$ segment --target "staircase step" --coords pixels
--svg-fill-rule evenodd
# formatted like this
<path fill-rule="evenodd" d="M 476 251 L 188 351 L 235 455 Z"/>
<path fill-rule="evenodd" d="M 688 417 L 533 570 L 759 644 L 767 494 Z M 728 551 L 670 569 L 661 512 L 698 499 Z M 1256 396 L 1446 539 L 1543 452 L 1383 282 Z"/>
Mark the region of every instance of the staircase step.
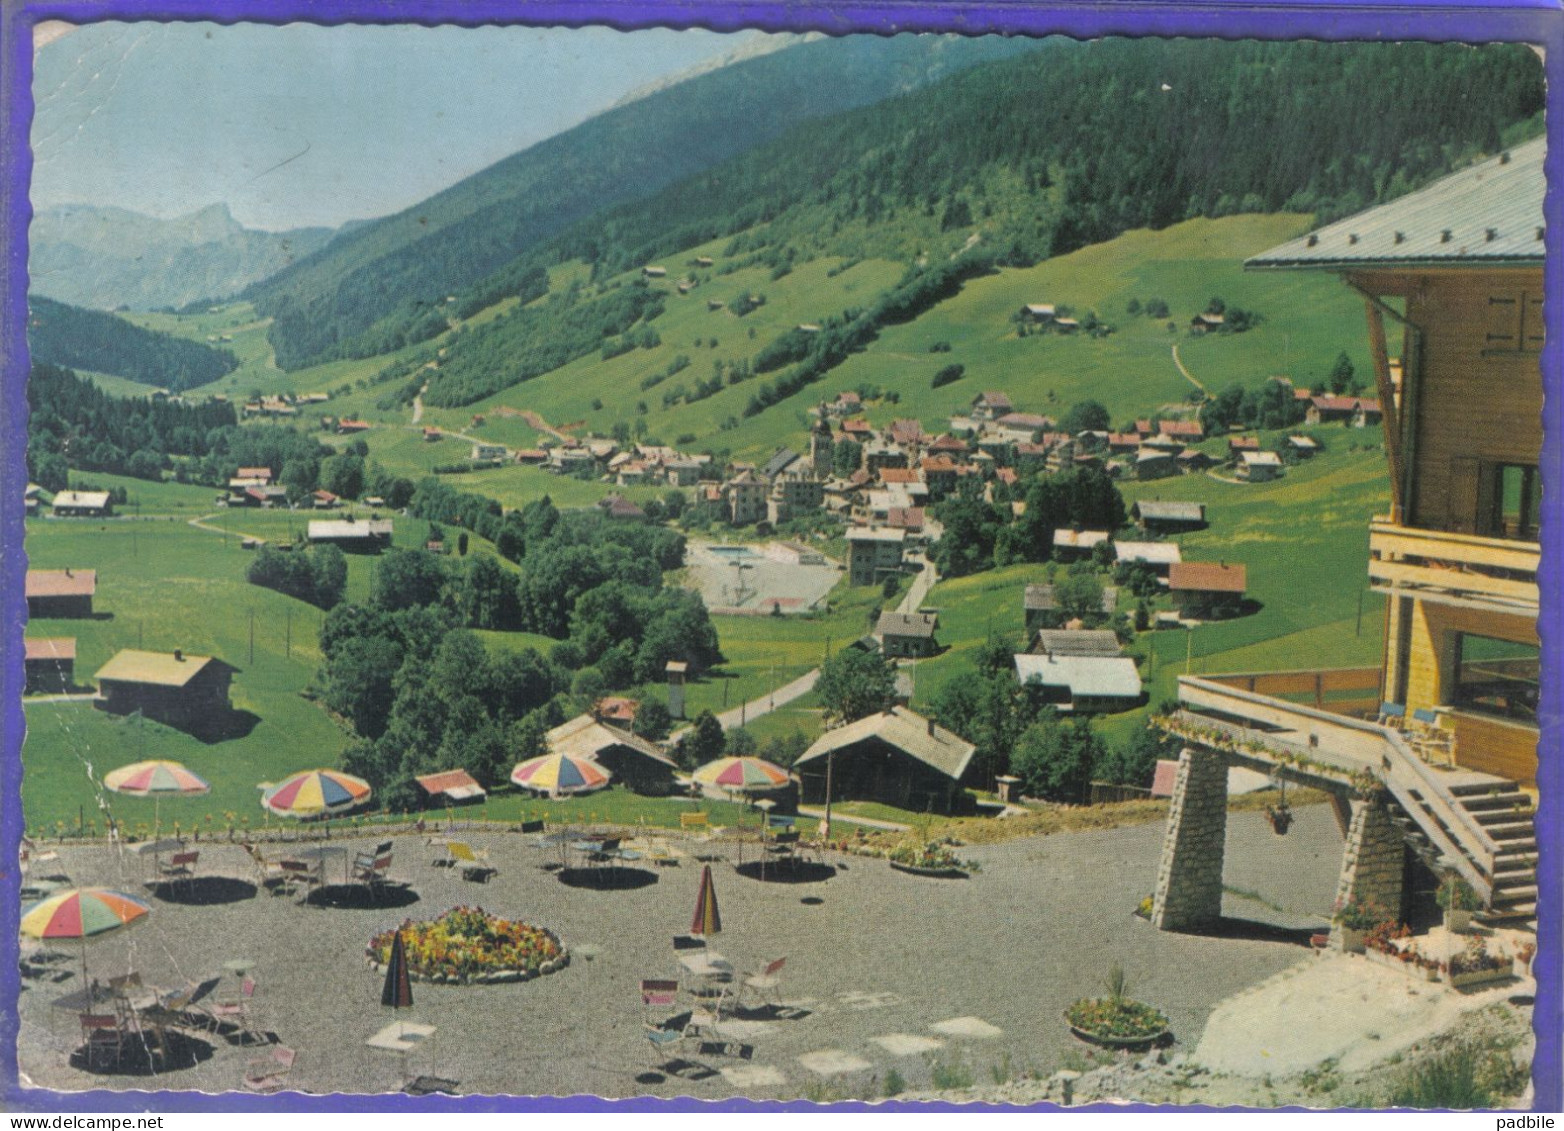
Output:
<path fill-rule="evenodd" d="M 1496 885 L 1493 894 L 1493 901 L 1500 904 L 1507 904 L 1519 901 L 1527 901 L 1534 902 L 1538 897 L 1538 886 L 1533 882 L 1513 885 Z"/>
<path fill-rule="evenodd" d="M 1516 792 L 1507 794 L 1462 796 L 1458 803 L 1469 812 L 1475 813 L 1493 810 L 1507 810 L 1514 811 L 1531 809 L 1531 799 L 1524 794 Z"/>
<path fill-rule="evenodd" d="M 1514 842 L 1529 842 L 1535 847 L 1535 826 L 1530 822 L 1482 824 L 1483 830 L 1494 841 Z"/>
<path fill-rule="evenodd" d="M 1535 902 L 1500 905 L 1490 910 L 1476 913 L 1473 918 L 1486 924 L 1503 923 L 1530 920 L 1536 918 L 1537 908 Z"/>
<path fill-rule="evenodd" d="M 1492 781 L 1480 782 L 1471 782 L 1448 785 L 1448 792 L 1462 798 L 1479 795 L 1487 795 L 1496 790 L 1505 793 L 1511 793 L 1520 792 L 1518 783 L 1504 778 Z"/>
<path fill-rule="evenodd" d="M 1509 857 L 1496 857 L 1494 865 L 1495 878 L 1506 875 L 1517 874 L 1535 875 L 1535 858 L 1522 855 L 1517 855 Z"/>

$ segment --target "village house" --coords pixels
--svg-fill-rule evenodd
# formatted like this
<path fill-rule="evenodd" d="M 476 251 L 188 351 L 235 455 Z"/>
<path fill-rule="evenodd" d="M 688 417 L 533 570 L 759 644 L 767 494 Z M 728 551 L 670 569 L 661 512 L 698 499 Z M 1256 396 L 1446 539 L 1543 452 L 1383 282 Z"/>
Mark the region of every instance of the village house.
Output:
<path fill-rule="evenodd" d="M 93 570 L 79 570 L 68 568 L 61 570 L 27 570 L 24 586 L 29 619 L 70 618 L 89 618 L 94 615 L 93 602 L 96 590 L 97 572 Z"/>
<path fill-rule="evenodd" d="M 873 473 L 878 473 L 887 468 L 906 469 L 909 463 L 908 455 L 900 446 L 885 440 L 874 440 L 866 443 L 863 450 L 863 466 Z"/>
<path fill-rule="evenodd" d="M 993 421 L 1004 414 L 1014 411 L 1014 406 L 1007 394 L 991 391 L 978 394 L 971 403 L 969 415 L 976 421 Z"/>
<path fill-rule="evenodd" d="M 1023 597 L 1023 613 L 1026 630 L 1029 636 L 1043 629 L 1057 627 L 1064 619 L 1064 614 L 1057 602 L 1055 585 L 1038 583 L 1026 585 Z M 1116 587 L 1104 586 L 1099 611 L 1109 616 L 1117 610 L 1118 591 Z"/>
<path fill-rule="evenodd" d="M 327 510 L 336 508 L 340 502 L 339 496 L 323 489 L 317 489 L 310 496 L 313 507 L 317 509 Z"/>
<path fill-rule="evenodd" d="M 745 469 L 721 486 L 728 503 L 730 524 L 737 526 L 749 525 L 766 520 L 768 511 L 767 503 L 768 487 L 765 481 L 759 478 L 752 469 Z"/>
<path fill-rule="evenodd" d="M 472 444 L 470 459 L 475 462 L 481 462 L 503 460 L 507 457 L 507 449 L 504 445 L 483 443 Z"/>
<path fill-rule="evenodd" d="M 642 267 L 642 277 L 649 279 L 660 279 L 667 277 L 667 271 L 665 267 L 652 265 Z"/>
<path fill-rule="evenodd" d="M 1181 472 L 1185 474 L 1197 473 L 1214 466 L 1215 460 L 1205 452 L 1195 448 L 1190 448 L 1178 453 L 1174 458 L 1176 464 Z"/>
<path fill-rule="evenodd" d="M 1308 435 L 1292 435 L 1287 438 L 1287 442 L 1295 454 L 1301 459 L 1312 457 L 1320 449 L 1317 441 Z"/>
<path fill-rule="evenodd" d="M 934 634 L 938 626 L 937 613 L 905 613 L 885 611 L 880 614 L 873 635 L 880 641 L 882 653 L 889 658 L 919 658 L 934 655 L 939 648 Z"/>
<path fill-rule="evenodd" d="M 845 438 L 854 440 L 860 443 L 866 443 L 873 438 L 873 428 L 867 420 L 862 418 L 851 418 L 841 421 L 840 432 Z"/>
<path fill-rule="evenodd" d="M 1111 713 L 1135 708 L 1141 702 L 1142 684 L 1133 659 L 1121 656 L 1022 653 L 1014 655 L 1013 660 L 1018 682 L 1023 686 L 1040 688 L 1044 701 L 1053 705 L 1062 714 Z"/>
<path fill-rule="evenodd" d="M 1197 502 L 1186 502 L 1151 500 L 1137 500 L 1130 508 L 1131 517 L 1146 533 L 1161 534 L 1181 533 L 1202 529 L 1206 526 L 1205 504 Z"/>
<path fill-rule="evenodd" d="M 1236 457 L 1245 452 L 1257 452 L 1261 450 L 1260 439 L 1256 436 L 1236 436 L 1228 438 L 1227 444 L 1229 457 Z"/>
<path fill-rule="evenodd" d="M 1179 544 L 1168 542 L 1143 542 L 1122 541 L 1114 543 L 1117 562 L 1143 565 L 1164 578 L 1172 565 L 1182 560 Z"/>
<path fill-rule="evenodd" d="M 824 480 L 812 472 L 796 471 L 783 474 L 773 482 L 768 507 L 768 518 L 773 525 L 814 512 L 823 505 L 825 490 Z"/>
<path fill-rule="evenodd" d="M 892 421 L 888 429 L 889 440 L 904 448 L 919 447 L 928 440 L 920 421 L 912 419 L 897 419 Z"/>
<path fill-rule="evenodd" d="M 1208 312 L 1202 312 L 1193 317 L 1190 324 L 1191 333 L 1202 334 L 1221 329 L 1225 322 L 1224 315 Z"/>
<path fill-rule="evenodd" d="M 885 521 L 886 526 L 892 529 L 904 530 L 907 534 L 909 542 L 923 534 L 926 522 L 925 508 L 916 506 L 894 506 L 888 508 Z"/>
<path fill-rule="evenodd" d="M 641 485 L 648 482 L 654 472 L 643 462 L 629 457 L 620 462 L 616 458 L 617 466 L 613 471 L 616 485 L 621 486 Z"/>
<path fill-rule="evenodd" d="M 1127 432 L 1123 433 L 1109 432 L 1106 441 L 1109 452 L 1118 455 L 1127 455 L 1135 453 L 1138 449 L 1142 439 L 1136 432 Z"/>
<path fill-rule="evenodd" d="M 965 455 L 970 451 L 970 446 L 964 439 L 948 434 L 943 434 L 931 442 L 927 447 L 927 452 L 932 456 L 942 456 L 955 457 Z"/>
<path fill-rule="evenodd" d="M 639 506 L 622 496 L 616 495 L 611 495 L 599 500 L 597 505 L 611 521 L 640 521 L 645 520 L 646 514 Z"/>
<path fill-rule="evenodd" d="M 54 495 L 52 503 L 52 514 L 56 517 L 106 517 L 111 515 L 113 510 L 110 493 L 106 491 L 92 491 L 62 490 Z"/>
<path fill-rule="evenodd" d="M 1249 482 L 1260 482 L 1272 480 L 1280 477 L 1283 471 L 1283 465 L 1277 453 L 1268 451 L 1241 451 L 1239 461 L 1234 473 L 1238 479 Z"/>
<path fill-rule="evenodd" d="M 24 643 L 24 687 L 27 694 L 60 694 L 70 691 L 74 685 L 74 664 L 76 656 L 76 638 L 27 638 Z"/>
<path fill-rule="evenodd" d="M 234 478 L 246 485 L 264 485 L 272 482 L 273 475 L 270 467 L 262 466 L 258 467 L 238 467 Z"/>
<path fill-rule="evenodd" d="M 393 532 L 393 521 L 388 519 L 374 519 L 368 520 L 343 519 L 339 520 L 310 520 L 307 526 L 307 539 L 313 545 L 331 544 L 349 552 L 376 553 L 392 544 Z"/>
<path fill-rule="evenodd" d="M 831 413 L 838 416 L 847 416 L 862 410 L 862 403 L 860 395 L 852 391 L 841 391 L 829 407 Z"/>
<path fill-rule="evenodd" d="M 372 426 L 369 422 L 355 419 L 340 419 L 337 424 L 336 430 L 338 434 L 345 435 L 361 433 L 369 430 Z"/>
<path fill-rule="evenodd" d="M 549 451 L 537 447 L 536 449 L 520 449 L 515 452 L 515 458 L 518 463 L 526 465 L 539 465 L 545 463 L 549 460 Z"/>
<path fill-rule="evenodd" d="M 28 483 L 24 491 L 24 504 L 26 517 L 36 517 L 40 511 L 41 501 L 41 487 L 36 484 Z"/>
<path fill-rule="evenodd" d="M 1373 902 L 1398 922 L 1434 912 L 1427 894 L 1445 878 L 1458 875 L 1477 893 L 1479 923 L 1534 924 L 1539 895 L 1535 814 L 1539 734 L 1539 493 L 1544 391 L 1538 365 L 1543 342 L 1545 139 L 1539 138 L 1378 207 L 1315 230 L 1249 260 L 1249 269 L 1315 270 L 1338 275 L 1363 298 L 1389 477 L 1388 513 L 1370 522 L 1367 571 L 1372 587 L 1386 598 L 1382 662 L 1375 670 L 1344 670 L 1344 657 L 1321 656 L 1318 671 L 1212 673 L 1179 677 L 1180 716 L 1188 725 L 1167 826 L 1151 919 L 1160 929 L 1190 931 L 1220 923 L 1224 875 L 1209 846 L 1222 843 L 1230 749 L 1199 738 L 1200 728 L 1216 723 L 1245 753 L 1245 763 L 1330 794 L 1347 833 L 1336 894 L 1338 902 Z M 1387 330 L 1396 332 L 1403 368 L 1398 406 Z M 1278 736 L 1309 735 L 1307 764 Z M 1365 797 L 1347 778 L 1371 773 L 1380 789 Z M 1295 689 L 1310 676 L 1318 692 L 1300 702 Z"/>
<path fill-rule="evenodd" d="M 857 800 L 883 803 L 914 812 L 956 813 L 968 807 L 962 785 L 977 747 L 906 707 L 898 706 L 828 731 L 799 757 L 793 766 L 800 780 L 801 800 L 807 804 L 823 804 L 829 784 L 832 801 Z"/>
<path fill-rule="evenodd" d="M 761 478 L 770 481 L 790 468 L 800 459 L 799 454 L 787 448 L 783 447 L 777 449 L 769 459 L 760 468 L 758 473 Z"/>
<path fill-rule="evenodd" d="M 467 770 L 461 768 L 414 777 L 414 781 L 422 791 L 425 808 L 442 807 L 480 803 L 487 798 L 487 792 Z"/>
<path fill-rule="evenodd" d="M 137 712 L 180 730 L 206 732 L 221 724 L 231 712 L 228 690 L 234 669 L 222 660 L 204 656 L 187 655 L 180 650 L 166 653 L 127 649 L 119 652 L 94 675 L 99 687 L 94 706 L 109 713 L 123 715 Z"/>
<path fill-rule="evenodd" d="M 662 797 L 673 791 L 676 763 L 655 744 L 624 729 L 596 718 L 591 714 L 584 714 L 546 732 L 549 754 L 565 754 L 592 759 L 609 771 L 615 781 L 638 793 Z"/>
<path fill-rule="evenodd" d="M 1149 481 L 1169 477 L 1179 473 L 1179 465 L 1175 455 L 1166 450 L 1160 450 L 1149 445 L 1140 449 L 1136 455 L 1134 465 L 1134 478 L 1139 481 Z"/>
<path fill-rule="evenodd" d="M 1158 434 L 1186 444 L 1191 443 L 1199 443 L 1205 439 L 1203 425 L 1197 420 L 1160 420 L 1158 424 Z"/>
<path fill-rule="evenodd" d="M 849 584 L 854 586 L 880 584 L 887 576 L 901 573 L 906 530 L 858 526 L 847 529 Z"/>
<path fill-rule="evenodd" d="M 1035 435 L 1052 429 L 1056 423 L 1050 417 L 1034 413 L 1010 412 L 1001 416 L 994 422 L 997 427 L 1019 432 L 1026 432 Z"/>
<path fill-rule="evenodd" d="M 633 725 L 639 706 L 639 700 L 620 696 L 605 696 L 594 703 L 593 714 L 598 720 L 627 730 Z"/>
<path fill-rule="evenodd" d="M 1018 316 L 1021 320 L 1035 324 L 1046 324 L 1053 321 L 1057 313 L 1055 304 L 1031 303 L 1021 307 Z"/>
<path fill-rule="evenodd" d="M 955 491 L 958 481 L 958 464 L 946 456 L 929 456 L 921 459 L 919 468 L 931 500 L 938 501 Z"/>
<path fill-rule="evenodd" d="M 425 427 L 423 430 L 423 440 L 426 442 L 441 442 L 444 438 L 444 434 L 440 429 L 433 427 Z"/>
<path fill-rule="evenodd" d="M 1055 629 L 1045 628 L 1037 631 L 1033 639 L 1032 653 L 1038 655 L 1116 657 L 1123 653 L 1117 634 L 1108 629 Z"/>
<path fill-rule="evenodd" d="M 699 481 L 703 465 L 695 460 L 681 458 L 667 461 L 663 466 L 667 484 L 672 487 L 683 488 L 692 487 Z"/>
<path fill-rule="evenodd" d="M 1203 619 L 1233 616 L 1240 612 L 1246 587 L 1246 567 L 1242 564 L 1228 565 L 1224 563 L 1198 562 L 1176 562 L 1169 567 L 1168 576 L 1169 593 L 1184 618 Z"/>
<path fill-rule="evenodd" d="M 1112 535 L 1107 531 L 1078 531 L 1071 528 L 1058 528 L 1053 531 L 1053 557 L 1059 562 L 1071 562 L 1089 558 L 1097 545 L 1110 541 Z"/>

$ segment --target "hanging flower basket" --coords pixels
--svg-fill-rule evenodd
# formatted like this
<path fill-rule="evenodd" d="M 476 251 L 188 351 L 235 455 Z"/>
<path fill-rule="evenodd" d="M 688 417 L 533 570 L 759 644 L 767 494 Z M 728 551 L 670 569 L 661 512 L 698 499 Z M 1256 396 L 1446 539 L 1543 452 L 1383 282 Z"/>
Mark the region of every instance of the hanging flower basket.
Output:
<path fill-rule="evenodd" d="M 1293 822 L 1293 815 L 1290 807 L 1284 802 L 1276 807 L 1267 807 L 1266 814 L 1274 834 L 1278 836 L 1286 836 Z"/>

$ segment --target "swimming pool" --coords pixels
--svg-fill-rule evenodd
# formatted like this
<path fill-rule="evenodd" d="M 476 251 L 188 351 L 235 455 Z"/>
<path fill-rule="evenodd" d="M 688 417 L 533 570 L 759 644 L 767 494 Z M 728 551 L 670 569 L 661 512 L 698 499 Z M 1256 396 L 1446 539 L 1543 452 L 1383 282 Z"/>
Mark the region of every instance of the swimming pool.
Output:
<path fill-rule="evenodd" d="M 733 560 L 753 558 L 758 557 L 748 546 L 712 546 L 708 548 L 713 555 Z"/>

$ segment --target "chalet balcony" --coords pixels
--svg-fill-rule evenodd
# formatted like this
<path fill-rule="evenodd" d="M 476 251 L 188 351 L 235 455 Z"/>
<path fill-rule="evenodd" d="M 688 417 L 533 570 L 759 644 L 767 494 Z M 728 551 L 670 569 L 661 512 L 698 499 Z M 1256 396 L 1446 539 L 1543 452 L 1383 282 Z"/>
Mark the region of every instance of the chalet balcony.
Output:
<path fill-rule="evenodd" d="M 1536 850 L 1529 800 L 1508 780 L 1483 772 L 1425 761 L 1402 731 L 1374 722 L 1381 697 L 1382 672 L 1376 668 L 1180 676 L 1178 711 L 1158 724 L 1191 745 L 1218 751 L 1229 765 L 1241 765 L 1285 779 L 1326 789 L 1343 800 L 1369 787 L 1383 787 L 1403 813 L 1412 846 L 1439 867 L 1454 867 L 1478 890 L 1491 909 L 1530 913 L 1535 892 L 1532 865 Z"/>
<path fill-rule="evenodd" d="M 1374 590 L 1392 596 L 1411 597 L 1481 610 L 1536 617 L 1539 606 L 1537 576 L 1541 550 L 1538 543 L 1414 528 L 1380 519 L 1371 522 L 1369 575 Z"/>

